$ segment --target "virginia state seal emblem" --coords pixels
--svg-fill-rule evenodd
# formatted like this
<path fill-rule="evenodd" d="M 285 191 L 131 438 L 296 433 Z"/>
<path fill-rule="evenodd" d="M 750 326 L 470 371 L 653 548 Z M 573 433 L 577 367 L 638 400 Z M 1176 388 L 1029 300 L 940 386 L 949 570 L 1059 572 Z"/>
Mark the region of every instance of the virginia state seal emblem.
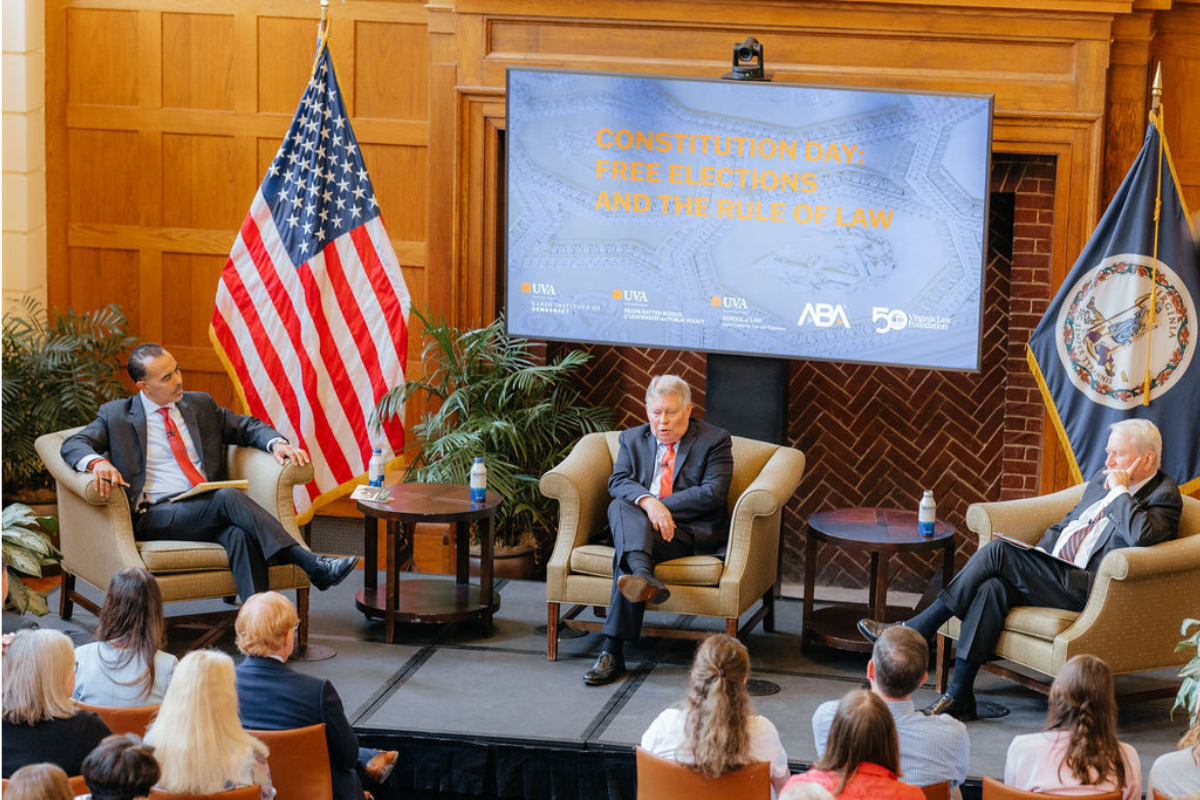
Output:
<path fill-rule="evenodd" d="M 1146 255 L 1124 254 L 1107 257 L 1079 279 L 1061 307 L 1057 324 L 1056 344 L 1060 360 L 1075 387 L 1096 403 L 1118 409 L 1129 409 L 1142 402 L 1146 372 L 1149 365 L 1151 401 L 1171 389 L 1184 375 L 1195 351 L 1196 311 L 1191 296 L 1176 272 L 1159 260 L 1154 271 L 1154 259 Z"/>

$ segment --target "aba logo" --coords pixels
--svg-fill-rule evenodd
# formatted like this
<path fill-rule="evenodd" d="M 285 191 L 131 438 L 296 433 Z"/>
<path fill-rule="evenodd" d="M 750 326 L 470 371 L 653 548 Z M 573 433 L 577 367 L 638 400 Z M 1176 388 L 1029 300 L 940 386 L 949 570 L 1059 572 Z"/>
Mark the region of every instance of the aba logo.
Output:
<path fill-rule="evenodd" d="M 523 282 L 520 287 L 522 293 L 531 293 L 535 295 L 548 296 L 556 296 L 555 288 L 552 284 L 544 283 L 535 283 Z"/>
<path fill-rule="evenodd" d="M 1095 402 L 1112 408 L 1128 409 L 1142 403 L 1146 374 L 1149 367 L 1151 401 L 1169 390 L 1183 378 L 1195 351 L 1196 310 L 1191 297 L 1178 274 L 1160 260 L 1155 271 L 1153 258 L 1143 255 L 1122 254 L 1107 258 L 1083 276 L 1072 288 L 1060 311 L 1056 331 L 1056 350 L 1074 386 Z"/>
<path fill-rule="evenodd" d="M 648 299 L 647 295 L 644 291 L 627 289 L 626 290 L 614 289 L 612 292 L 613 299 L 630 302 L 647 303 Z"/>
<path fill-rule="evenodd" d="M 739 310 L 744 311 L 748 310 L 748 304 L 745 298 L 732 296 L 723 296 L 713 295 L 710 302 L 713 307 L 724 308 L 728 310 Z"/>
<path fill-rule="evenodd" d="M 826 328 L 839 324 L 845 327 L 849 327 L 846 312 L 841 304 L 817 303 L 807 302 L 796 325 L 803 326 L 806 322 L 821 328 Z"/>

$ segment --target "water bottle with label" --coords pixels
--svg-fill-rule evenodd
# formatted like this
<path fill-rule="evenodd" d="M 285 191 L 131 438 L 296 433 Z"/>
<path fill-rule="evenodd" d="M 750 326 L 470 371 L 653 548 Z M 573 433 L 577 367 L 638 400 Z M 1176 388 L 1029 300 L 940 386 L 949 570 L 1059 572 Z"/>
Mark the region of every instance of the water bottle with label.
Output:
<path fill-rule="evenodd" d="M 473 465 L 470 471 L 470 500 L 474 503 L 482 503 L 486 501 L 486 468 L 483 457 L 475 457 Z"/>
<path fill-rule="evenodd" d="M 918 522 L 918 532 L 920 536 L 927 537 L 931 537 L 934 535 L 936 516 L 936 507 L 934 498 L 931 490 L 925 490 L 919 505 Z"/>
<path fill-rule="evenodd" d="M 368 475 L 369 477 L 369 485 L 373 487 L 381 487 L 384 485 L 385 467 L 385 462 L 380 448 L 374 448 L 372 456 L 369 461 Z"/>

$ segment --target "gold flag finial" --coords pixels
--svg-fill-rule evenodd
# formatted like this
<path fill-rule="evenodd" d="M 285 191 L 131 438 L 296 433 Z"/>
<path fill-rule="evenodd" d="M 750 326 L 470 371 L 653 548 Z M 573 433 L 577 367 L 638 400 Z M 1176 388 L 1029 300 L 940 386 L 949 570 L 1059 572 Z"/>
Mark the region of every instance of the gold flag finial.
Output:
<path fill-rule="evenodd" d="M 1162 66 L 1160 61 L 1157 66 L 1152 88 L 1151 111 L 1156 112 L 1159 108 L 1161 102 L 1162 92 Z"/>

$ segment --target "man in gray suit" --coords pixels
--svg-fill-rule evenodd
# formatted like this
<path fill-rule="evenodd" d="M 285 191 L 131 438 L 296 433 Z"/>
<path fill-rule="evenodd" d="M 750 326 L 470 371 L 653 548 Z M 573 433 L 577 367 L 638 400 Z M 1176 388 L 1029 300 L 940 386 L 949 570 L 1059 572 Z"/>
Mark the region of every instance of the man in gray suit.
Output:
<path fill-rule="evenodd" d="M 620 433 L 620 449 L 608 487 L 612 499 L 607 514 L 615 545 L 612 599 L 603 629 L 604 641 L 598 658 L 583 678 L 587 685 L 604 685 L 624 674 L 623 643 L 638 639 L 646 601 L 661 603 L 669 597 L 669 591 L 653 574 L 655 563 L 696 554 L 717 554 L 723 550 L 729 537 L 726 500 L 733 473 L 732 440 L 727 432 L 699 420 L 690 419 L 692 408 L 690 388 L 679 376 L 667 375 L 653 377 L 646 392 L 647 423 Z"/>
<path fill-rule="evenodd" d="M 132 510 L 135 535 L 141 542 L 159 539 L 218 542 L 226 549 L 238 594 L 243 599 L 268 588 L 267 561 L 300 565 L 320 591 L 344 580 L 354 569 L 356 557 L 336 559 L 315 555 L 297 543 L 277 519 L 238 489 L 224 488 L 175 502 L 169 500 L 201 482 L 225 480 L 225 445 L 252 446 L 271 452 L 281 465 L 288 458 L 298 465 L 309 464 L 309 456 L 261 420 L 233 412 L 218 405 L 209 394 L 183 391 L 182 373 L 172 355 L 158 344 L 146 343 L 134 349 L 126 365 L 139 394 L 102 405 L 95 420 L 63 443 L 60 455 L 78 471 L 91 472 L 96 490 L 107 498 L 113 486 L 123 487 Z"/>
<path fill-rule="evenodd" d="M 952 615 L 963 620 L 952 679 L 945 694 L 923 711 L 929 714 L 945 713 L 964 721 L 977 718 L 973 684 L 979 669 L 992 655 L 1010 608 L 1027 605 L 1057 608 L 1078 612 L 1084 609 L 1103 556 L 1114 549 L 1150 546 L 1176 537 L 1182 510 L 1181 494 L 1175 481 L 1159 469 L 1162 449 L 1161 434 L 1150 420 L 1128 419 L 1110 425 L 1106 467 L 1091 478 L 1080 501 L 1069 514 L 1046 531 L 1035 550 L 1021 549 L 1000 539 L 982 546 L 928 608 L 903 624 L 916 630 L 929 641 Z M 857 627 L 873 643 L 889 624 L 863 618 Z"/>

